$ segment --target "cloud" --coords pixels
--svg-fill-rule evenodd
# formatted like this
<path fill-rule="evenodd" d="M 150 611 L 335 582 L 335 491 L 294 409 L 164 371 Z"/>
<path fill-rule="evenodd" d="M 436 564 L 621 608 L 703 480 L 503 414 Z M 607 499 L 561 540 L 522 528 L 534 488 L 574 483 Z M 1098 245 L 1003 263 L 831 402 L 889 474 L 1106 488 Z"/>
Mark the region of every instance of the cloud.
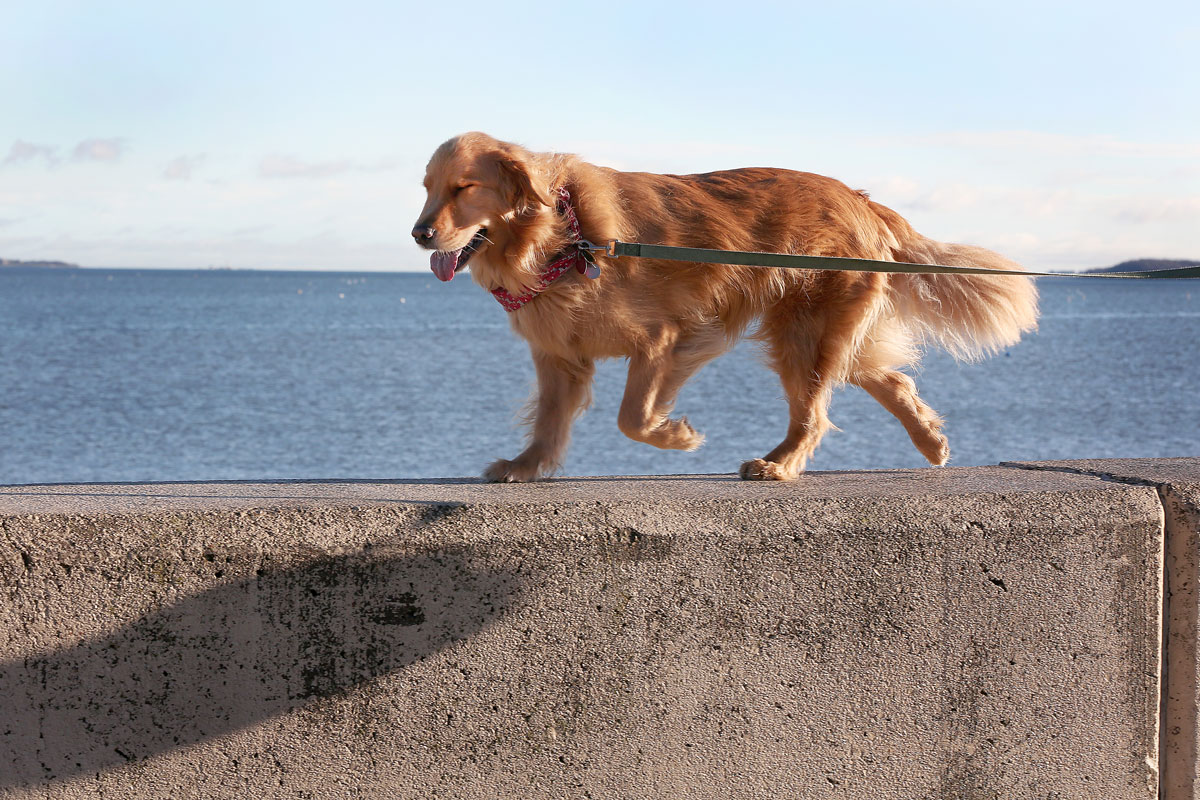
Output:
<path fill-rule="evenodd" d="M 871 189 L 873 198 L 910 218 L 919 231 L 934 238 L 986 246 L 1033 268 L 1076 269 L 1104 266 L 1135 257 L 1195 257 L 1198 240 L 1190 222 L 1200 217 L 1200 196 L 1181 191 L 1168 195 L 1151 180 L 1140 182 L 1116 172 L 1121 181 L 1106 174 L 1104 185 L 1095 191 L 1060 179 L 1045 184 L 1004 182 L 924 181 L 902 174 L 886 174 L 862 184 Z M 1080 182 L 1086 184 L 1093 176 L 1085 175 Z M 1185 189 L 1176 180 L 1170 186 Z"/>
<path fill-rule="evenodd" d="M 344 173 L 352 169 L 351 162 L 346 160 L 329 162 L 305 162 L 293 157 L 287 156 L 270 155 L 263 158 L 259 165 L 259 176 L 266 178 L 319 178 Z"/>
<path fill-rule="evenodd" d="M 860 183 L 869 193 L 871 198 L 904 214 L 955 213 L 973 209 L 993 207 L 1002 202 L 1010 202 L 1011 188 L 985 184 L 974 184 L 956 181 L 926 182 L 903 175 L 890 175 Z M 1039 200 L 1045 196 L 1044 192 L 1033 196 Z"/>
<path fill-rule="evenodd" d="M 985 184 L 974 185 L 960 182 L 940 182 L 925 184 L 904 176 L 888 176 L 869 183 L 872 198 L 905 214 L 957 214 L 961 212 L 985 212 L 993 215 L 1004 211 L 1024 218 L 1085 217 L 1109 219 L 1122 223 L 1187 222 L 1200 218 L 1200 197 L 1184 195 L 1146 197 L 1134 194 L 1116 195 L 1086 190 L 1057 179 L 1052 187 Z"/>
<path fill-rule="evenodd" d="M 711 166 L 724 166 L 768 160 L 760 149 L 751 145 L 719 140 L 677 139 L 660 142 L 640 141 L 633 143 L 619 140 L 577 138 L 553 143 L 554 150 L 579 154 L 590 162 L 621 170 L 652 169 L 659 172 L 670 170 L 690 171 Z"/>
<path fill-rule="evenodd" d="M 181 180 L 185 181 L 191 179 L 193 170 L 197 168 L 205 159 L 205 155 L 199 155 L 195 156 L 181 156 L 170 161 L 166 166 L 163 173 L 163 178 L 167 180 Z"/>
<path fill-rule="evenodd" d="M 216 234 L 211 236 L 163 235 L 120 235 L 113 233 L 91 236 L 50 235 L 35 237 L 0 237 L 0 255 L 24 259 L 54 258 L 90 266 L 108 266 L 162 268 L 201 268 L 212 265 L 270 269 L 377 270 L 406 270 L 427 271 L 428 267 L 417 248 L 397 241 L 351 241 L 331 232 L 299 237 L 266 238 L 252 235 L 242 237 Z"/>
<path fill-rule="evenodd" d="M 963 183 L 943 183 L 911 195 L 904 204 L 906 208 L 917 212 L 936 211 L 961 210 L 977 206 L 985 197 L 985 191 L 979 187 Z"/>
<path fill-rule="evenodd" d="M 922 191 L 922 184 L 917 180 L 901 175 L 887 175 L 883 176 L 870 178 L 865 182 L 864 187 L 872 197 L 889 198 L 912 198 Z"/>
<path fill-rule="evenodd" d="M 279 155 L 268 155 L 259 162 L 259 176 L 263 178 L 323 178 L 350 172 L 380 172 L 395 169 L 397 164 L 389 159 L 371 164 L 364 164 L 346 159 L 333 161 L 315 162 L 304 161 L 293 156 Z"/>
<path fill-rule="evenodd" d="M 1092 156 L 1119 156 L 1149 158 L 1183 158 L 1200 157 L 1200 145 L 1192 142 L 1156 142 L 1128 141 L 1102 135 L 1069 135 L 1027 130 L 1009 130 L 1005 131 L 952 131 L 910 138 L 912 144 L 970 149 L 1012 150 L 1057 155 Z"/>
<path fill-rule="evenodd" d="M 1 164 L 19 163 L 29 161 L 39 157 L 49 165 L 57 164 L 59 160 L 56 154 L 56 148 L 46 145 L 40 145 L 20 140 L 16 140 L 11 147 L 8 155 Z"/>
<path fill-rule="evenodd" d="M 1078 230 L 1068 232 L 1040 235 L 1029 233 L 1000 234 L 980 243 L 1002 252 L 1006 256 L 1035 269 L 1059 269 L 1078 270 L 1109 266 L 1134 258 L 1196 258 L 1195 253 L 1177 242 L 1164 243 L 1160 237 L 1131 230 L 1115 234 L 1111 232 L 1100 233 Z"/>
<path fill-rule="evenodd" d="M 1134 199 L 1123 199 L 1111 209 L 1111 217 L 1117 221 L 1135 224 L 1178 221 L 1183 222 L 1190 222 L 1200 218 L 1200 197 L 1159 197 L 1157 198 L 1140 200 Z"/>
<path fill-rule="evenodd" d="M 259 224 L 240 228 L 233 230 L 230 235 L 232 239 L 241 239 L 258 236 L 258 235 L 269 231 L 275 226 L 270 224 Z"/>
<path fill-rule="evenodd" d="M 76 161 L 93 161 L 110 162 L 118 160 L 124 151 L 124 140 L 119 138 L 104 139 L 94 138 L 82 141 L 74 149 L 72 158 Z"/>
<path fill-rule="evenodd" d="M 93 138 L 79 142 L 73 150 L 72 160 L 77 162 L 88 161 L 113 162 L 119 160 L 125 149 L 125 140 L 118 138 Z M 4 165 L 28 162 L 40 159 L 48 166 L 56 166 L 60 162 L 56 147 L 28 142 L 23 140 L 16 140 L 10 148 L 8 156 L 0 164 Z"/>

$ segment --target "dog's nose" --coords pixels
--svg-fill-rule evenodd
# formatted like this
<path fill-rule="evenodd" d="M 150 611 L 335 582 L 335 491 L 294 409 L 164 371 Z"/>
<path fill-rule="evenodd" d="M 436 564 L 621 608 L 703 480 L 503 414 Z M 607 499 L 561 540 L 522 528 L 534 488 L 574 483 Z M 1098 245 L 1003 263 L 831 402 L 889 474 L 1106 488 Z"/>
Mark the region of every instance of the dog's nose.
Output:
<path fill-rule="evenodd" d="M 426 245 L 436 236 L 436 230 L 432 227 L 428 225 L 416 225 L 412 231 L 412 235 L 418 244 Z"/>

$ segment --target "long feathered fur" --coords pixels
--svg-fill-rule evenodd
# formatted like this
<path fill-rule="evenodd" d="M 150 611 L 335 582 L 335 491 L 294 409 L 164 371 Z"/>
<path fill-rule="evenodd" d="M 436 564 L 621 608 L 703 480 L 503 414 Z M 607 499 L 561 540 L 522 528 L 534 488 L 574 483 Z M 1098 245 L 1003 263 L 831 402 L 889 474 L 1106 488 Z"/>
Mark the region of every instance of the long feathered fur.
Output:
<path fill-rule="evenodd" d="M 617 424 L 628 437 L 660 447 L 694 449 L 703 439 L 686 420 L 670 417 L 676 394 L 688 377 L 752 328 L 781 379 L 789 404 L 788 434 L 774 451 L 741 465 L 742 478 L 791 479 L 800 472 L 830 424 L 826 412 L 833 386 L 848 381 L 864 388 L 902 422 L 916 446 L 935 465 L 949 456 L 939 417 L 917 395 L 912 379 L 897 370 L 916 362 L 925 343 L 936 343 L 960 358 L 971 359 L 1010 345 L 1037 323 L 1037 293 L 1031 280 L 1021 276 L 917 275 L 769 269 L 621 258 L 601 259 L 602 277 L 592 282 L 571 271 L 531 303 L 508 316 L 515 331 L 529 342 L 540 380 L 531 408 L 530 445 L 515 459 L 497 461 L 485 474 L 493 480 L 529 480 L 554 470 L 563 458 L 571 423 L 587 402 L 595 359 L 628 357 L 631 370 Z M 660 244 L 1012 269 L 1015 264 L 984 248 L 937 242 L 919 234 L 899 214 L 831 178 L 789 170 L 754 168 L 685 176 L 622 172 L 592 165 L 570 154 L 538 153 L 476 133 L 453 138 L 436 151 L 425 177 L 429 194 L 421 224 L 438 233 L 425 246 L 452 251 L 485 227 L 490 244 L 470 259 L 472 277 L 483 286 L 521 294 L 551 257 L 569 245 L 568 233 L 550 198 L 560 186 L 570 191 L 584 237 L 596 242 L 619 239 Z"/>

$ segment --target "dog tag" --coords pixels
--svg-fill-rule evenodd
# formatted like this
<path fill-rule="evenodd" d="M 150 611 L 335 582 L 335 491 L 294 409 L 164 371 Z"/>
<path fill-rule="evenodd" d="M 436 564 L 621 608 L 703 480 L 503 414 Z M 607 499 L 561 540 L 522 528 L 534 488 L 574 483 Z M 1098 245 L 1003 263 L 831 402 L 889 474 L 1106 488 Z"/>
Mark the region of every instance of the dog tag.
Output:
<path fill-rule="evenodd" d="M 599 265 L 595 263 L 594 257 L 589 250 L 581 250 L 581 254 L 585 262 L 583 271 L 583 275 L 588 278 L 593 280 L 599 277 L 601 273 Z"/>

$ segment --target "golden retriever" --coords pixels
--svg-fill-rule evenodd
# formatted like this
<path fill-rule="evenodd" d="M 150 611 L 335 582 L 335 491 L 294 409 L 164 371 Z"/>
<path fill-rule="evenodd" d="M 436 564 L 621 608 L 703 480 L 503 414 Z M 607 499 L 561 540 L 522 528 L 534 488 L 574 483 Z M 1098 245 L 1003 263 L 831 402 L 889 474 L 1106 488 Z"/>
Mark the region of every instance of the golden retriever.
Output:
<path fill-rule="evenodd" d="M 695 450 L 704 439 L 684 418 L 670 417 L 679 389 L 700 367 L 723 352 L 752 326 L 781 382 L 790 408 L 783 442 L 764 456 L 741 464 L 740 477 L 753 480 L 796 479 L 830 426 L 827 410 L 833 388 L 845 381 L 861 387 L 900 420 L 917 449 L 935 466 L 950 456 L 940 417 L 918 397 L 913 379 L 898 370 L 917 361 L 922 343 L 931 339 L 963 359 L 1008 346 L 1037 324 L 1037 295 L 1032 280 L 1021 276 L 925 275 L 794 270 L 598 257 L 599 276 L 591 280 L 575 268 L 543 278 L 547 266 L 575 255 L 570 216 L 575 214 L 583 238 L 599 244 L 614 239 L 668 245 L 1018 269 L 1016 264 L 983 248 L 936 242 L 917 233 L 901 216 L 832 178 L 782 169 L 750 168 L 691 175 L 624 172 L 592 165 L 572 155 L 533 152 L 476 132 L 445 141 L 432 156 L 423 182 L 428 196 L 412 236 L 430 251 L 433 273 L 445 282 L 469 264 L 474 280 L 504 300 L 545 289 L 508 314 L 513 329 L 528 342 L 537 373 L 537 391 L 531 402 L 529 444 L 516 458 L 491 463 L 483 477 L 500 482 L 535 480 L 559 468 L 574 419 L 588 406 L 596 359 L 623 357 L 629 360 L 628 376 L 617 426 L 627 437 L 661 448 Z"/>

